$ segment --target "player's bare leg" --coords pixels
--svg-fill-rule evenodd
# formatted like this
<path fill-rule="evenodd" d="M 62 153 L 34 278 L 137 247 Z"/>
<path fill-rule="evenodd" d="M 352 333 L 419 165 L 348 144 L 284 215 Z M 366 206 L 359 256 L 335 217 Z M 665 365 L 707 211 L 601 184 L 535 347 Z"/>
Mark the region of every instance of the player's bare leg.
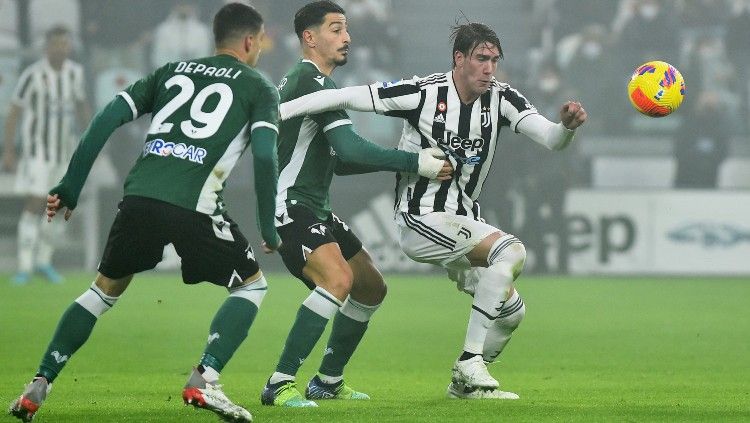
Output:
<path fill-rule="evenodd" d="M 489 374 L 483 356 L 489 330 L 501 315 L 506 302 L 513 293 L 512 283 L 521 271 L 525 258 L 525 250 L 522 243 L 514 236 L 498 231 L 484 238 L 466 257 L 474 267 L 485 267 L 476 285 L 472 305 L 463 352 L 454 365 L 452 381 L 448 389 L 448 396 L 456 398 L 489 398 L 516 399 L 517 395 L 499 390 L 499 382 Z"/>
<path fill-rule="evenodd" d="M 9 409 L 10 414 L 24 421 L 30 422 L 51 389 L 52 383 L 72 356 L 86 341 L 93 330 L 96 322 L 101 315 L 113 307 L 132 279 L 132 274 L 118 279 L 110 279 L 99 273 L 94 283 L 70 305 L 61 318 L 51 341 L 42 359 L 37 374 L 21 395 L 12 403 Z"/>
<path fill-rule="evenodd" d="M 377 310 L 386 295 L 387 287 L 380 272 L 376 269 L 369 254 L 363 249 L 347 261 L 353 272 L 353 283 L 350 295 L 336 314 L 334 319 L 331 333 L 318 374 L 308 384 L 305 396 L 309 399 L 369 399 L 368 395 L 354 390 L 344 383 L 343 372 L 345 366 L 353 355 L 365 332 L 372 314 Z"/>

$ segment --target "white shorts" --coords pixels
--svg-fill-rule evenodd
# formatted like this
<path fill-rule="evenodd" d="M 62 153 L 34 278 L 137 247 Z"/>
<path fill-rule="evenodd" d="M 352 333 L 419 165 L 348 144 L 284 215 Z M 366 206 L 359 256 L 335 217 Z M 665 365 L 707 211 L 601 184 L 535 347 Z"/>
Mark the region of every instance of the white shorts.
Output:
<path fill-rule="evenodd" d="M 405 254 L 415 261 L 439 265 L 447 270 L 449 278 L 456 282 L 458 289 L 473 295 L 474 288 L 484 268 L 472 266 L 466 255 L 488 236 L 501 230 L 486 223 L 464 216 L 440 212 L 435 212 L 420 216 L 404 213 L 398 214 L 395 219 L 400 232 L 400 245 Z"/>
<path fill-rule="evenodd" d="M 67 164 L 60 164 L 52 163 L 33 157 L 24 157 L 19 162 L 15 179 L 15 192 L 20 195 L 31 196 L 46 198 L 47 194 L 51 188 L 57 184 L 65 173 Z"/>

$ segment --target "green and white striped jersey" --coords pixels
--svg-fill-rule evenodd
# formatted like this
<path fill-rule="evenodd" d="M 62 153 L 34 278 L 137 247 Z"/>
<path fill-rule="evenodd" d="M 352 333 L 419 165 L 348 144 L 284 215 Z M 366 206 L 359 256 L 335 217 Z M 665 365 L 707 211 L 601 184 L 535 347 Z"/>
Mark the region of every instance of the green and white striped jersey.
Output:
<path fill-rule="evenodd" d="M 258 127 L 268 127 L 278 132 L 278 90 L 264 77 L 252 68 L 229 55 L 219 55 L 193 60 L 167 64 L 118 94 L 128 103 L 135 119 L 143 114 L 152 113 L 152 119 L 142 152 L 126 179 L 124 194 L 154 198 L 188 209 L 211 215 L 222 213 L 225 208 L 222 197 L 225 182 L 240 157 L 249 145 L 251 131 Z"/>
<path fill-rule="evenodd" d="M 309 208 L 321 219 L 326 219 L 331 213 L 329 191 L 336 161 L 336 154 L 325 137 L 325 132 L 336 127 L 352 124 L 345 110 L 337 110 L 309 116 L 298 117 L 282 122 L 279 129 L 279 164 L 280 170 L 276 208 L 276 216 L 283 215 L 287 207 L 296 204 L 303 204 Z M 336 88 L 334 81 L 320 71 L 314 63 L 308 60 L 301 60 L 282 79 L 279 86 L 281 101 L 285 102 L 319 90 Z"/>

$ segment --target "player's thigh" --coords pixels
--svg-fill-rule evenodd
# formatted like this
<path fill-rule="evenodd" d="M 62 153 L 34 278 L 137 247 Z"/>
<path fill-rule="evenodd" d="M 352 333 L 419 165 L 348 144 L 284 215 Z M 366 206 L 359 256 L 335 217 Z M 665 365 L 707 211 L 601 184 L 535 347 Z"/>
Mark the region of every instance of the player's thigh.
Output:
<path fill-rule="evenodd" d="M 182 261 L 182 275 L 184 283 L 191 284 L 205 281 L 229 288 L 240 286 L 249 280 L 257 279 L 260 275 L 260 270 L 253 251 L 247 239 L 242 233 L 236 223 L 227 214 L 211 216 L 174 206 L 169 212 L 171 217 L 170 239 Z"/>
<path fill-rule="evenodd" d="M 466 259 L 466 255 L 490 235 L 498 231 L 498 229 L 483 222 L 475 220 L 465 216 L 437 212 L 419 216 L 403 213 L 397 217 L 397 223 L 400 233 L 399 243 L 405 254 L 416 261 L 440 265 L 444 267 L 450 263 Z"/>
<path fill-rule="evenodd" d="M 279 252 L 285 265 L 292 275 L 298 278 L 310 289 L 330 283 L 339 278 L 344 279 L 351 274 L 344 254 L 335 235 L 332 221 L 323 221 L 316 216 L 307 207 L 297 205 L 288 208 L 284 219 L 287 223 L 277 228 L 283 244 Z"/>
<path fill-rule="evenodd" d="M 361 242 L 346 223 L 333 213 L 332 218 L 333 233 L 339 244 L 343 255 L 352 270 L 353 276 L 353 282 L 351 292 L 352 297 L 359 302 L 370 305 L 380 304 L 385 297 L 387 288 L 381 274 L 375 266 L 370 255 L 363 247 Z"/>
<path fill-rule="evenodd" d="M 127 196 L 119 203 L 117 215 L 111 227 L 98 270 L 104 276 L 111 279 L 120 279 L 130 275 L 154 268 L 161 261 L 164 246 L 168 243 L 165 223 L 157 208 L 153 204 L 153 200 L 141 197 Z"/>

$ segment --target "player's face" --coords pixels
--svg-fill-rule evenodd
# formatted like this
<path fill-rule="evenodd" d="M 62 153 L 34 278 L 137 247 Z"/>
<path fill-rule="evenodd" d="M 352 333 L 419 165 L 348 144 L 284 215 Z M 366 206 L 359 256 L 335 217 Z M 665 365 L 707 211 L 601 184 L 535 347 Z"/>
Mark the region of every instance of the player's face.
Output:
<path fill-rule="evenodd" d="M 461 52 L 456 53 L 456 72 L 459 77 L 463 79 L 464 84 L 469 90 L 472 97 L 477 97 L 489 89 L 493 76 L 497 70 L 498 62 L 500 57 L 498 48 L 492 44 L 484 43 L 476 46 L 469 57 L 464 56 Z"/>
<path fill-rule="evenodd" d="M 49 39 L 46 46 L 46 50 L 48 59 L 51 63 L 59 64 L 69 57 L 72 49 L 71 41 L 69 35 L 56 35 Z"/>
<path fill-rule="evenodd" d="M 260 30 L 246 42 L 250 41 L 249 42 L 248 54 L 246 63 L 250 66 L 255 67 L 257 64 L 262 51 L 262 47 L 264 44 L 265 38 L 265 34 L 264 27 L 265 26 L 261 25 Z"/>
<path fill-rule="evenodd" d="M 347 61 L 351 39 L 348 32 L 346 19 L 345 15 L 337 13 L 330 13 L 325 16 L 324 21 L 316 32 L 319 40 L 316 44 L 316 48 L 323 59 L 336 66 L 343 66 Z"/>

